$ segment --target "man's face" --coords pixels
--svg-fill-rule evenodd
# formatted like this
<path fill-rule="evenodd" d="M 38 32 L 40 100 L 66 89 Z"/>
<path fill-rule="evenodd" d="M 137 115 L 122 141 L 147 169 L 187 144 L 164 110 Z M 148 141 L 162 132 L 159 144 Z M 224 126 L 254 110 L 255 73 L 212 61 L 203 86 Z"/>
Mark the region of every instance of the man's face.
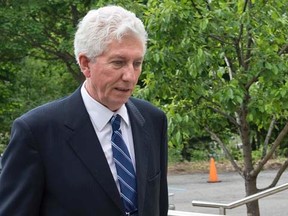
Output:
<path fill-rule="evenodd" d="M 115 111 L 120 108 L 123 104 L 127 102 L 133 91 L 141 72 L 144 55 L 144 48 L 139 39 L 129 36 L 124 36 L 121 41 L 113 40 L 108 46 L 105 52 L 94 60 L 89 61 L 86 71 L 82 71 L 86 77 L 86 88 L 89 94 L 96 100 L 111 110 Z"/>

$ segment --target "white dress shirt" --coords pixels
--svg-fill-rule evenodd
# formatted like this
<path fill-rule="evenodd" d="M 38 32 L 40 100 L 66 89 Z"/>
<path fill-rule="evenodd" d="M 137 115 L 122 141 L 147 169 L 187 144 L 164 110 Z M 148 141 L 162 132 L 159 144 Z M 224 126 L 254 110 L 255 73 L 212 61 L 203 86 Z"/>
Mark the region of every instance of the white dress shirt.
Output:
<path fill-rule="evenodd" d="M 109 121 L 113 115 L 119 114 L 122 118 L 121 124 L 120 126 L 122 133 L 123 138 L 126 144 L 131 157 L 134 168 L 136 173 L 134 146 L 131 126 L 127 110 L 125 105 L 121 106 L 121 108 L 115 112 L 111 111 L 106 107 L 98 102 L 90 96 L 85 87 L 85 82 L 81 88 L 81 94 L 86 108 L 102 148 L 105 155 L 111 171 L 119 191 L 121 190 L 119 185 L 115 163 L 113 157 L 111 138 L 112 134 L 112 127 Z M 93 142 L 93 140 L 90 141 Z"/>

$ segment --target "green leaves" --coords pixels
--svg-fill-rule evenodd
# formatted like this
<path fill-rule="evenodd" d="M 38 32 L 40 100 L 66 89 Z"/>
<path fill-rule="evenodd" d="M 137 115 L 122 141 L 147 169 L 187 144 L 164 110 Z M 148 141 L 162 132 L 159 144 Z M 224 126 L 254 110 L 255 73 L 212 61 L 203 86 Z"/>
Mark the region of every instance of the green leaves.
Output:
<path fill-rule="evenodd" d="M 81 81 L 82 77 L 73 57 L 72 44 L 75 28 L 79 20 L 89 9 L 108 4 L 116 4 L 121 5 L 133 11 L 143 20 L 149 35 L 148 48 L 139 83 L 134 95 L 148 100 L 165 110 L 169 119 L 169 127 L 170 145 L 178 152 L 196 136 L 206 136 L 205 127 L 209 127 L 223 136 L 237 132 L 234 122 L 237 115 L 243 115 L 253 129 L 267 129 L 272 115 L 276 116 L 281 121 L 287 119 L 288 95 L 287 73 L 288 69 L 287 42 L 288 28 L 287 1 L 251 1 L 251 4 L 245 4 L 245 1 L 211 1 L 163 0 L 135 1 L 127 3 L 125 0 L 97 1 L 48 0 L 50 1 L 32 1 L 28 4 L 23 1 L 21 4 L 11 2 L 1 3 L 0 13 L 1 36 L 0 34 L 1 52 L 0 89 L 2 93 L 0 114 L 7 114 L 8 110 L 13 110 L 20 107 L 24 109 L 33 104 L 26 104 L 23 95 L 17 94 L 17 99 L 12 100 L 13 91 L 18 91 L 13 86 L 25 89 L 30 85 L 41 90 L 45 94 L 58 95 L 53 89 L 56 85 L 62 93 L 70 91 L 75 83 L 67 88 L 56 79 L 71 83 L 71 75 L 76 80 Z M 37 85 L 42 79 L 48 81 L 45 77 L 52 78 L 51 86 Z M 36 92 L 31 91 L 29 96 L 33 101 L 37 99 Z M 42 100 L 51 100 L 51 96 Z M 1 106 L 9 101 L 9 105 Z"/>
<path fill-rule="evenodd" d="M 207 2 L 199 1 L 187 2 L 166 0 L 164 1 L 149 1 L 144 19 L 149 33 L 150 41 L 143 74 L 144 89 L 149 89 L 150 93 L 146 99 L 163 106 L 170 120 L 169 126 L 171 141 L 176 148 L 182 148 L 192 137 L 205 134 L 203 127 L 209 127 L 223 135 L 236 132 L 236 113 L 243 116 L 255 130 L 262 128 L 267 129 L 272 115 L 276 115 L 279 119 L 287 117 L 287 99 L 287 55 L 279 54 L 287 42 L 288 31 L 286 10 L 288 6 L 286 2 L 263 2 L 253 1 L 249 4 L 245 4 L 245 1 L 211 1 Z M 151 82 L 150 72 L 155 80 Z"/>

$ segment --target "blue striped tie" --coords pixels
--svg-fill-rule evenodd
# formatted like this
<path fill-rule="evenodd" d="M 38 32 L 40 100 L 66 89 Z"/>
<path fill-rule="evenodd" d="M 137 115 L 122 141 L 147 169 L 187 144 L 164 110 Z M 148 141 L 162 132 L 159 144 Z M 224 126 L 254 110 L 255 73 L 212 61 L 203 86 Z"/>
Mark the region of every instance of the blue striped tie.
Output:
<path fill-rule="evenodd" d="M 137 199 L 136 178 L 135 171 L 132 163 L 131 158 L 126 145 L 122 137 L 122 133 L 120 127 L 121 120 L 121 116 L 117 114 L 111 118 L 112 130 L 113 130 L 111 139 L 112 143 L 112 147 L 113 155 L 116 167 L 121 192 L 120 194 L 124 204 L 126 212 L 133 212 L 137 210 Z"/>

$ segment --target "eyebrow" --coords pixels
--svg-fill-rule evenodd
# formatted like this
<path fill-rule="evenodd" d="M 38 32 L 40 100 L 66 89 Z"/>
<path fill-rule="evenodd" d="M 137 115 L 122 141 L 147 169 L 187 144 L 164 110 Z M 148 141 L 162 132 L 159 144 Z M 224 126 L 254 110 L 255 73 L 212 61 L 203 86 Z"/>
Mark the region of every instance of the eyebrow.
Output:
<path fill-rule="evenodd" d="M 126 60 L 128 58 L 119 54 L 116 54 L 114 55 L 109 58 L 110 60 L 113 59 L 122 59 Z M 140 56 L 142 57 L 139 57 L 135 59 L 136 61 L 139 60 L 143 61 L 144 60 L 144 56 Z"/>

